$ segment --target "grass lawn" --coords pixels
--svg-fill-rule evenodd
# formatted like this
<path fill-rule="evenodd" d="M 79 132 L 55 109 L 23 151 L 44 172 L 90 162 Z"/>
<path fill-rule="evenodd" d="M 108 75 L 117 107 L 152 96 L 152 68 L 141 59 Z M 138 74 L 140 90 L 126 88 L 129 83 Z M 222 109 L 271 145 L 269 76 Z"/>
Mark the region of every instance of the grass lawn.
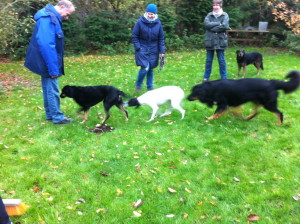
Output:
<path fill-rule="evenodd" d="M 150 107 L 128 108 L 129 121 L 125 122 L 124 116 L 115 106 L 111 111 L 111 117 L 107 123 L 115 129 L 102 135 L 89 132 L 99 121 L 97 114 L 103 111 L 102 103 L 92 108 L 86 124 L 79 124 L 83 117 L 78 117 L 76 113 L 78 107 L 71 98 L 61 99 L 61 109 L 67 116 L 76 119 L 73 123 L 66 125 L 55 125 L 45 120 L 39 76 L 28 71 L 22 66 L 23 61 L 0 64 L 0 80 L 3 86 L 0 97 L 0 195 L 4 198 L 20 198 L 29 208 L 21 217 L 11 217 L 14 223 L 28 224 L 37 223 L 85 223 L 89 224 L 108 223 L 248 223 L 247 217 L 252 214 L 260 216 L 258 223 L 299 223 L 300 217 L 300 187 L 299 137 L 300 121 L 299 111 L 300 105 L 300 90 L 287 95 L 280 91 L 279 108 L 284 114 L 283 126 L 276 126 L 277 118 L 274 114 L 261 108 L 261 113 L 249 122 L 229 115 L 208 122 L 204 119 L 212 115 L 215 108 L 209 108 L 198 102 L 183 101 L 183 107 L 186 111 L 186 116 L 182 121 L 180 112 L 174 111 L 169 117 L 157 118 L 152 122 L 146 123 L 152 113 Z M 60 89 L 65 85 L 112 85 L 124 91 L 129 96 L 137 96 L 133 89 L 138 70 L 135 64 L 133 55 L 104 56 L 86 56 L 68 57 L 65 61 L 67 75 L 59 79 Z M 191 88 L 202 81 L 204 69 L 205 51 L 166 54 L 167 62 L 162 72 L 155 72 L 155 88 L 170 85 L 177 85 L 184 89 L 186 97 L 190 92 Z M 260 49 L 248 48 L 247 51 L 258 50 L 264 55 L 264 68 L 259 77 L 267 79 L 283 79 L 290 70 L 300 70 L 299 58 L 273 49 Z M 229 78 L 237 78 L 236 47 L 226 50 L 226 55 Z M 247 69 L 247 77 L 256 77 L 256 68 L 251 64 Z M 219 79 L 218 64 L 215 59 L 212 79 Z M 242 107 L 243 116 L 249 115 L 252 104 L 247 104 Z"/>

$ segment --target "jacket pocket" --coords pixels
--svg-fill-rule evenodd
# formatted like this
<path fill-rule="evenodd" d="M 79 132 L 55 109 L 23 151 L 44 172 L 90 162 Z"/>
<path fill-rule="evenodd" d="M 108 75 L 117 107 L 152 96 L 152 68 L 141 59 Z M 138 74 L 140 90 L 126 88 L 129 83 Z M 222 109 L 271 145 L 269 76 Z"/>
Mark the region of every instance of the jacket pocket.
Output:
<path fill-rule="evenodd" d="M 214 47 L 213 40 L 211 39 L 205 39 L 205 46 L 206 48 L 210 48 Z"/>
<path fill-rule="evenodd" d="M 226 48 L 228 45 L 228 41 L 227 34 L 226 33 L 222 33 L 220 34 L 219 35 L 219 43 L 221 48 Z"/>

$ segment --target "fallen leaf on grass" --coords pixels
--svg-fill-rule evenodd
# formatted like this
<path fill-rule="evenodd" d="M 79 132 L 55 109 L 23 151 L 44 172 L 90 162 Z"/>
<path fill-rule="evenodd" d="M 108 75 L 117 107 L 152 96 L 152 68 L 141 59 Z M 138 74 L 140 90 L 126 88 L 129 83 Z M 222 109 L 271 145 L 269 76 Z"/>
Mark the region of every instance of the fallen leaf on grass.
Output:
<path fill-rule="evenodd" d="M 77 200 L 80 202 L 85 203 L 85 199 L 81 198 Z"/>
<path fill-rule="evenodd" d="M 111 174 L 101 171 L 98 172 L 103 176 L 105 176 L 105 177 L 110 175 Z"/>
<path fill-rule="evenodd" d="M 246 218 L 250 221 L 258 221 L 260 218 L 261 217 L 255 214 L 251 214 Z"/>
<path fill-rule="evenodd" d="M 175 217 L 175 215 L 173 214 L 168 214 L 170 215 L 166 215 L 166 217 L 171 218 Z"/>
<path fill-rule="evenodd" d="M 192 193 L 192 191 L 191 191 L 187 188 L 185 188 L 185 191 L 189 192 L 187 193 Z"/>
<path fill-rule="evenodd" d="M 203 204 L 202 200 L 201 202 L 200 200 L 197 205 L 200 206 Z"/>
<path fill-rule="evenodd" d="M 36 193 L 40 191 L 40 188 L 39 187 L 35 187 L 31 189 Z"/>
<path fill-rule="evenodd" d="M 241 181 L 237 178 L 235 177 L 232 179 L 236 182 L 240 182 Z"/>
<path fill-rule="evenodd" d="M 216 206 L 216 203 L 211 201 L 209 203 L 214 206 Z"/>
<path fill-rule="evenodd" d="M 107 209 L 103 208 L 100 208 L 96 210 L 96 213 L 101 213 L 99 212 L 106 213 L 107 213 Z"/>
<path fill-rule="evenodd" d="M 117 189 L 117 195 L 122 195 L 123 193 L 123 191 L 119 189 Z"/>
<path fill-rule="evenodd" d="M 186 213 L 184 213 L 183 217 L 184 219 L 188 218 L 188 214 Z"/>
<path fill-rule="evenodd" d="M 221 220 L 221 216 L 213 216 L 212 219 L 214 219 Z"/>
<path fill-rule="evenodd" d="M 173 193 L 177 193 L 177 191 L 169 187 L 169 189 L 168 187 L 169 192 Z"/>
<path fill-rule="evenodd" d="M 141 206 L 144 202 L 140 199 L 138 201 L 133 203 L 133 206 L 137 208 L 137 207 Z"/>
<path fill-rule="evenodd" d="M 45 199 L 48 201 L 53 201 L 53 198 L 51 197 Z"/>
<path fill-rule="evenodd" d="M 296 196 L 291 197 L 296 201 L 300 200 L 300 195 Z"/>
<path fill-rule="evenodd" d="M 180 202 L 184 202 L 185 200 L 184 196 L 183 198 L 182 196 L 179 200 Z"/>
<path fill-rule="evenodd" d="M 134 216 L 136 217 L 140 217 L 141 215 L 139 212 L 135 211 L 133 211 Z"/>
<path fill-rule="evenodd" d="M 162 156 L 163 154 L 164 153 L 155 152 L 156 155 Z"/>

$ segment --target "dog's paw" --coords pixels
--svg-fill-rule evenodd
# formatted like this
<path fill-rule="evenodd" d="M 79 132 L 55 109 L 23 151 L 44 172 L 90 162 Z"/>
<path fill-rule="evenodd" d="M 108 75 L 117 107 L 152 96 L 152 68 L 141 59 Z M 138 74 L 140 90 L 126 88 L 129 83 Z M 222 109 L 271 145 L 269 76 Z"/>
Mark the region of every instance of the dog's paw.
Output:
<path fill-rule="evenodd" d="M 97 125 L 94 127 L 99 128 L 104 125 L 102 124 L 96 124 Z"/>

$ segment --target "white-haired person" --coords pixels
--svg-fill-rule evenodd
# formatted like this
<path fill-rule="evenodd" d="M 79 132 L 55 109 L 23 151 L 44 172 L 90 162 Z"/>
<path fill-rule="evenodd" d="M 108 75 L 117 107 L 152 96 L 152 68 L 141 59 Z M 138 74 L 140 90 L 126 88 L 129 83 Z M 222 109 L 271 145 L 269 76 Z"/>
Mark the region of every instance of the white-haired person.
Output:
<path fill-rule="evenodd" d="M 41 76 L 41 80 L 43 93 L 44 105 L 47 120 L 52 122 L 55 124 L 66 124 L 71 122 L 74 120 L 66 118 L 60 109 L 60 100 L 59 93 L 58 78 L 64 75 L 64 34 L 62 28 L 62 19 L 68 19 L 71 14 L 75 12 L 75 8 L 71 1 L 65 0 L 61 0 L 54 6 L 49 4 L 37 12 L 34 16 L 36 22 L 26 56 L 24 66 L 28 68 L 31 71 Z"/>

